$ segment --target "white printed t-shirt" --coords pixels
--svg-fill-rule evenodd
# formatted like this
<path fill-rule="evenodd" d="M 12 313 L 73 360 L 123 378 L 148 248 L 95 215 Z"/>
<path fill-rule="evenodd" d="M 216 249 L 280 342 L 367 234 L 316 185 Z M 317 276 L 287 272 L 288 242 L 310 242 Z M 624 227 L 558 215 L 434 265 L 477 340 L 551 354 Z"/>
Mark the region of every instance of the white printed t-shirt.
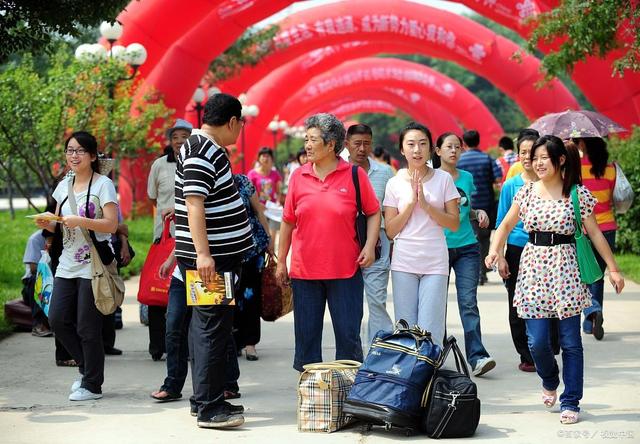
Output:
<path fill-rule="evenodd" d="M 406 224 L 400 232 L 394 239 L 394 247 L 391 265 L 391 270 L 411 273 L 433 275 L 449 275 L 448 251 L 443 228 L 416 204 Z M 427 203 L 444 211 L 446 202 L 460 197 L 451 175 L 436 168 L 432 177 L 423 183 L 423 192 Z M 396 176 L 390 179 L 387 184 L 383 203 L 384 207 L 392 207 L 401 212 L 410 204 L 412 197 L 412 188 L 407 169 L 401 169 Z"/>
<path fill-rule="evenodd" d="M 77 278 L 92 279 L 90 247 L 78 226 L 72 229 L 63 226 L 63 249 L 56 272 L 56 277 L 72 279 Z M 117 203 L 116 191 L 112 181 L 106 176 L 94 174 L 90 191 L 88 214 L 86 214 L 87 193 L 86 189 L 79 193 L 75 193 L 78 215 L 94 219 L 103 219 L 103 207 L 110 202 Z M 68 191 L 68 182 L 74 178 L 67 177 L 59 183 L 54 192 L 53 197 L 59 205 L 64 201 L 61 212 L 62 216 L 68 216 L 73 214 L 67 197 Z M 105 233 L 95 232 L 96 240 L 101 241 L 111 241 L 111 233 Z"/>

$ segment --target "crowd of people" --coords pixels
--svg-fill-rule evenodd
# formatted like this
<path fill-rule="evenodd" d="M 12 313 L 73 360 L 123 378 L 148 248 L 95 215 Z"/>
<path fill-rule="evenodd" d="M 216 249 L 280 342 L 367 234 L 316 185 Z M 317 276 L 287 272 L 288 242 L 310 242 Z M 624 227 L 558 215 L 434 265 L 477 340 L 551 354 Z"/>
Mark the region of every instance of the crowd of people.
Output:
<path fill-rule="evenodd" d="M 555 405 L 560 378 L 554 352 L 562 351 L 564 392 L 559 396 L 562 423 L 577 423 L 583 384 L 582 332 L 603 339 L 603 278 L 588 287 L 580 280 L 574 236 L 576 226 L 571 194 L 577 194 L 581 221 L 617 293 L 625 284 L 613 255 L 616 225 L 612 207 L 614 175 L 604 139 L 578 138 L 565 141 L 525 128 L 514 143 L 509 137 L 500 140 L 501 157 L 496 161 L 480 150 L 480 132 L 432 134 L 426 126 L 410 121 L 399 134 L 399 150 L 406 166 L 397 170 L 383 159 L 384 152 L 373 148 L 373 129 L 362 123 L 346 127 L 332 114 L 317 114 L 306 119 L 304 149 L 287 165 L 285 178 L 275 169 L 272 149 L 260 148 L 255 165 L 246 175 L 233 173 L 227 146 L 235 144 L 244 124 L 239 100 L 222 92 L 208 99 L 200 129 L 180 119 L 167 131 L 168 149 L 151 167 L 147 193 L 156 208 L 154 239 L 159 237 L 165 220 L 171 219 L 176 248 L 157 272 L 170 283 L 167 307 L 149 307 L 149 351 L 154 361 L 166 354 L 167 377 L 151 397 L 160 402 L 181 399 L 190 360 L 193 389 L 190 406 L 200 428 L 231 428 L 244 424 L 244 407 L 227 401 L 240 397 L 238 357 L 259 360 L 261 280 L 266 258 L 277 254 L 276 280 L 293 291 L 294 351 L 293 368 L 302 372 L 306 364 L 322 361 L 323 316 L 328 305 L 336 341 L 335 359 L 363 360 L 363 349 L 378 330 L 392 330 L 394 322 L 387 310 L 387 287 L 392 277 L 394 316 L 431 332 L 432 341 L 442 346 L 446 333 L 447 296 L 452 270 L 468 363 L 476 377 L 491 371 L 497 364 L 483 344 L 476 289 L 487 282 L 487 270 L 496 269 L 504 281 L 511 333 L 522 371 L 538 373 L 544 406 Z M 70 401 L 101 399 L 104 368 L 103 326 L 115 322 L 95 309 L 91 285 L 91 261 L 130 260 L 126 228 L 120 219 L 114 183 L 101 172 L 97 143 L 91 134 L 77 132 L 66 141 L 65 152 L 70 173 L 52 194 L 57 206 L 47 216 L 60 215 L 62 223 L 38 218 L 39 233 L 27 249 L 25 282 L 34 274 L 35 250 L 43 248 L 45 238 L 62 239 L 48 319 L 39 313 L 35 316 L 34 335 L 54 334 L 79 369 L 80 377 L 71 387 Z M 192 269 L 205 285 L 215 282 L 218 275 L 230 273 L 236 304 L 187 305 L 187 272 Z M 355 228 L 358 198 L 366 220 L 366 241 L 360 245 Z M 101 258 L 90 257 L 87 235 L 92 237 Z M 363 339 L 360 334 L 366 299 L 369 315 Z M 114 249 L 114 234 L 127 244 Z"/>

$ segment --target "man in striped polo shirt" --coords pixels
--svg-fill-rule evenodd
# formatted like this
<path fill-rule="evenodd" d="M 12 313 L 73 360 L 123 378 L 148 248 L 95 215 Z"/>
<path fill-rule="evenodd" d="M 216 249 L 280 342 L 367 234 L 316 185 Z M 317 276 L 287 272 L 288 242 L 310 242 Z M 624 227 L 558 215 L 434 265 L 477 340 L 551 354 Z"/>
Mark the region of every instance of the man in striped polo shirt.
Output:
<path fill-rule="evenodd" d="M 384 221 L 381 217 L 381 227 L 379 237 L 381 244 L 381 257 L 370 266 L 362 270 L 365 292 L 368 306 L 369 316 L 367 327 L 367 340 L 369 344 L 379 330 L 389 331 L 393 329 L 393 323 L 386 309 L 387 292 L 390 264 L 390 243 L 384 229 Z M 387 181 L 395 175 L 388 165 L 379 163 L 372 158 L 372 129 L 363 123 L 349 126 L 346 136 L 346 146 L 349 153 L 349 162 L 359 166 L 365 170 L 373 187 L 381 209 L 384 198 Z"/>
<path fill-rule="evenodd" d="M 180 150 L 176 172 L 175 201 L 175 227 L 176 247 L 175 252 L 182 277 L 186 280 L 186 271 L 197 269 L 200 278 L 206 283 L 213 282 L 216 273 L 233 272 L 235 276 L 240 272 L 242 253 L 253 247 L 252 233 L 246 212 L 233 180 L 230 163 L 222 147 L 235 143 L 243 125 L 240 102 L 234 97 L 226 94 L 215 94 L 205 104 L 202 129 L 194 129 Z M 223 305 L 194 306 L 189 331 L 189 339 L 192 363 L 193 396 L 191 400 L 193 414 L 197 411 L 197 426 L 207 428 L 235 427 L 244 423 L 243 406 L 232 406 L 223 399 L 228 342 L 231 338 L 233 319 L 233 306 Z"/>

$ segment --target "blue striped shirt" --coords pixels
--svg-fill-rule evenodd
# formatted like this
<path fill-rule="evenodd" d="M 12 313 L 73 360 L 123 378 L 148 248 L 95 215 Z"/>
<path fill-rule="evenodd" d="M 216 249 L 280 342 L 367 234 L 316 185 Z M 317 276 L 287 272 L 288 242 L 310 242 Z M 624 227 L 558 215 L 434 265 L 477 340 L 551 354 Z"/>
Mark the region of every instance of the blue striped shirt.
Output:
<path fill-rule="evenodd" d="M 486 211 L 490 214 L 495 206 L 495 200 L 493 188 L 494 182 L 502 177 L 501 169 L 489 155 L 476 149 L 470 149 L 462 154 L 456 168 L 467 171 L 472 174 L 476 190 L 472 193 L 473 209 L 482 209 Z"/>

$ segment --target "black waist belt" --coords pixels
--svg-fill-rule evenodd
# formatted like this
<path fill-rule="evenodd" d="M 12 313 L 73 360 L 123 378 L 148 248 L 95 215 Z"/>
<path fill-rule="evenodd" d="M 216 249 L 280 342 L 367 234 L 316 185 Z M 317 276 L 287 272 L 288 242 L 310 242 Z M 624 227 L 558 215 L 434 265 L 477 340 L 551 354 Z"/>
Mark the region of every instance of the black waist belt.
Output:
<path fill-rule="evenodd" d="M 537 246 L 552 246 L 564 244 L 570 244 L 575 243 L 575 239 L 573 235 L 567 235 L 559 234 L 551 232 L 546 232 L 534 231 L 529 233 L 529 242 Z"/>

